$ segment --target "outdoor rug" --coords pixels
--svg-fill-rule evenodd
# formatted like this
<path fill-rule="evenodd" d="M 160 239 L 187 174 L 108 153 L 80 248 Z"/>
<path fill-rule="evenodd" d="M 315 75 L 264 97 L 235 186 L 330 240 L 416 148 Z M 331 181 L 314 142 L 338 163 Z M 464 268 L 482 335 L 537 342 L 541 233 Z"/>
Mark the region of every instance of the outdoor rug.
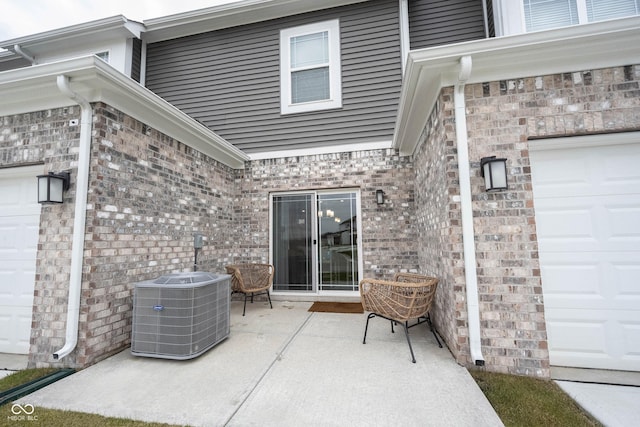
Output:
<path fill-rule="evenodd" d="M 321 312 L 344 313 L 363 313 L 364 311 L 362 306 L 360 302 L 354 303 L 328 302 L 314 302 L 308 311 L 313 312 Z"/>

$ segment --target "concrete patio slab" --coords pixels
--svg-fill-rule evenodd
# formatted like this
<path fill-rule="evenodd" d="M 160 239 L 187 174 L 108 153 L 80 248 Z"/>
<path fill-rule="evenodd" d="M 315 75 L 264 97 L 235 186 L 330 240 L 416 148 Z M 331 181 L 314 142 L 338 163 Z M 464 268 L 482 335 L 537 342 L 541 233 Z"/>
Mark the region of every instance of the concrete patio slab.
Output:
<path fill-rule="evenodd" d="M 242 317 L 242 302 L 233 301 L 231 313 L 231 332 L 229 338 L 195 360 L 179 361 L 132 356 L 127 350 L 21 399 L 20 403 L 43 407 L 94 413 L 109 416 L 193 426 L 327 426 L 392 425 L 415 426 L 498 426 L 503 424 L 467 371 L 456 363 L 446 348 L 440 349 L 425 324 L 410 329 L 417 363 L 412 363 L 402 328 L 391 334 L 388 321 L 372 319 L 366 345 L 362 345 L 362 335 L 366 318 L 364 314 L 313 313 L 307 311 L 312 303 L 275 301 L 273 310 L 263 303 L 248 304 L 246 317 Z"/>

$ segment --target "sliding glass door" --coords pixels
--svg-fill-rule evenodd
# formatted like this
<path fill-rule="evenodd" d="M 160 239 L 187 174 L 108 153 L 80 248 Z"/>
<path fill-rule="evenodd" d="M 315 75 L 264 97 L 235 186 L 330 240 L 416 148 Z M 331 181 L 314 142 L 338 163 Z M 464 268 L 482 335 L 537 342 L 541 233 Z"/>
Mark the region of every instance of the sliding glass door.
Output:
<path fill-rule="evenodd" d="M 319 290 L 348 291 L 356 291 L 358 283 L 358 263 L 356 193 L 336 193 L 334 194 L 319 194 L 317 207 L 319 244 Z"/>
<path fill-rule="evenodd" d="M 272 225 L 271 240 L 272 260 L 275 270 L 273 292 L 333 293 L 357 292 L 360 268 L 360 263 L 358 247 L 358 221 L 359 199 L 358 192 L 345 190 L 281 194 L 272 195 Z"/>
<path fill-rule="evenodd" d="M 275 271 L 273 291 L 314 291 L 314 284 L 315 266 L 313 262 L 315 255 L 314 235 L 313 231 L 315 224 L 313 213 L 315 203 L 313 194 L 290 195 L 272 196 L 272 258 Z"/>

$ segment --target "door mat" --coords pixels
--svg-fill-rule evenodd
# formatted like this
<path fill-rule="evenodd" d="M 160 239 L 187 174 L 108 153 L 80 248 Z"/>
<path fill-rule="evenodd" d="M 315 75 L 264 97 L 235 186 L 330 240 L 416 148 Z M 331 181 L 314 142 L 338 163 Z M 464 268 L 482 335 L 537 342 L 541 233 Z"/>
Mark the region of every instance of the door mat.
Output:
<path fill-rule="evenodd" d="M 364 311 L 362 306 L 360 302 L 354 303 L 328 302 L 314 302 L 312 306 L 307 310 L 310 312 L 321 312 L 344 313 L 363 313 Z"/>

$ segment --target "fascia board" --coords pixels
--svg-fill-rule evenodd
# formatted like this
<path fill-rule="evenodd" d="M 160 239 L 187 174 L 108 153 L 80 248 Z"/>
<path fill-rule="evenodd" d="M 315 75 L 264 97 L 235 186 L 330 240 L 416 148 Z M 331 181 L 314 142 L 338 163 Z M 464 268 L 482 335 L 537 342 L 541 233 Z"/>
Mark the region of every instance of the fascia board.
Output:
<path fill-rule="evenodd" d="M 147 31 L 141 36 L 146 42 L 151 43 L 238 26 L 309 12 L 368 1 L 369 0 L 247 0 L 238 2 L 225 4 L 212 7 L 143 21 Z"/>
<path fill-rule="evenodd" d="M 394 138 L 394 147 L 407 156 L 412 154 L 419 143 L 420 136 L 442 88 L 458 84 L 459 59 L 464 56 L 471 56 L 473 65 L 471 74 L 466 83 L 477 83 L 521 78 L 634 64 L 640 64 L 640 16 L 622 19 L 583 25 L 548 31 L 481 40 L 433 48 L 424 49 L 410 52 L 402 90 Z"/>
<path fill-rule="evenodd" d="M 0 98 L 4 99 L 0 107 L 0 115 L 10 115 L 70 105 L 70 101 L 57 88 L 56 79 L 59 74 L 69 76 L 71 88 L 90 102 L 103 102 L 114 107 L 169 136 L 235 169 L 243 168 L 249 157 L 226 140 L 147 89 L 117 71 L 101 60 L 93 56 L 80 58 L 0 73 Z"/>

